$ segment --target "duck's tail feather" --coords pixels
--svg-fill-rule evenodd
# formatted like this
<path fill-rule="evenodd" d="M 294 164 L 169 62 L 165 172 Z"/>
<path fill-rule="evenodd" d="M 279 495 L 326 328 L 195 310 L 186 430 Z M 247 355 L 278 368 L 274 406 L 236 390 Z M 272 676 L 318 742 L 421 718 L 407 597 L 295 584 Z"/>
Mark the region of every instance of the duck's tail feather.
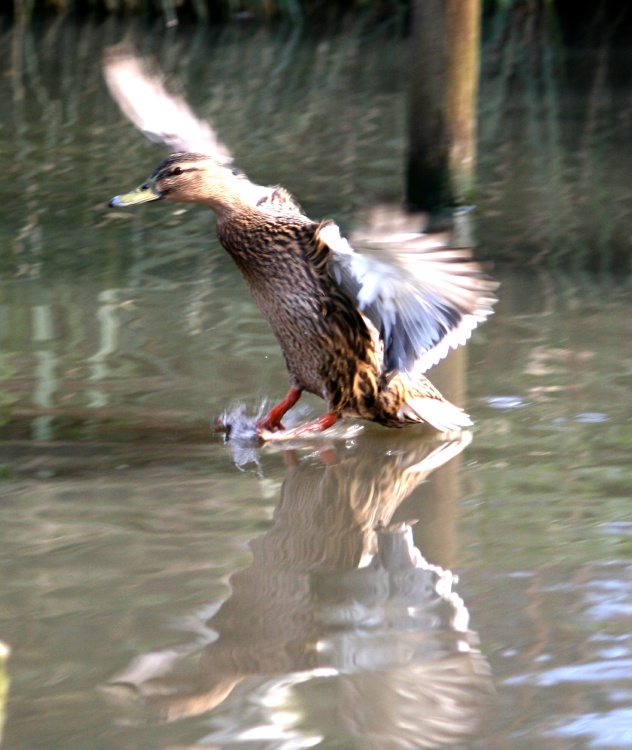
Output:
<path fill-rule="evenodd" d="M 427 422 L 441 432 L 457 431 L 472 425 L 470 417 L 460 408 L 445 399 L 437 389 L 423 375 L 413 383 L 404 373 L 398 373 L 390 381 L 385 389 L 380 392 L 380 403 L 384 416 L 383 423 L 402 426 L 406 424 Z"/>
<path fill-rule="evenodd" d="M 441 432 L 450 432 L 471 426 L 472 422 L 469 416 L 460 408 L 446 400 L 425 396 L 409 396 L 400 408 L 399 413 L 403 422 L 427 422 Z"/>

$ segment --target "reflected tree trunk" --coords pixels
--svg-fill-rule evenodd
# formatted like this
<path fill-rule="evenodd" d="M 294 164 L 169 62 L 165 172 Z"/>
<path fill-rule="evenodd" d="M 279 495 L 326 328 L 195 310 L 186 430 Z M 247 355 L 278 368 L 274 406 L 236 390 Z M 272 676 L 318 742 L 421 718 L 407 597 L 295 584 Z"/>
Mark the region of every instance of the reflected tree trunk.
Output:
<path fill-rule="evenodd" d="M 457 526 L 461 496 L 461 485 L 459 475 L 462 457 L 459 455 L 440 467 L 421 485 L 414 489 L 394 515 L 393 522 L 415 519 L 418 523 L 413 526 L 415 544 L 429 563 L 437 565 L 445 569 L 454 569 L 458 564 L 457 554 L 458 544 Z M 460 347 L 452 352 L 432 369 L 433 381 L 448 400 L 467 409 L 466 397 L 467 347 Z"/>
<path fill-rule="evenodd" d="M 476 144 L 476 106 L 479 70 L 480 26 L 480 0 L 414 0 L 412 67 L 409 121 L 409 149 L 407 175 L 407 202 L 413 209 L 432 211 L 447 206 L 462 205 L 472 201 Z"/>

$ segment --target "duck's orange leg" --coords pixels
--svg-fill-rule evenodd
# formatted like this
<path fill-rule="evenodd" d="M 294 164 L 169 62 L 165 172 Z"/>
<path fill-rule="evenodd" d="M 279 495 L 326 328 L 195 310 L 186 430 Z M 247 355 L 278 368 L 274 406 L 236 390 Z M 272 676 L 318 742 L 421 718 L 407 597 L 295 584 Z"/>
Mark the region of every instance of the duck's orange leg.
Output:
<path fill-rule="evenodd" d="M 258 430 L 263 431 L 272 431 L 276 429 L 284 429 L 281 420 L 288 410 L 294 406 L 301 397 L 302 391 L 299 389 L 291 387 L 284 399 L 277 405 L 271 409 L 264 419 L 258 421 L 256 425 Z"/>
<path fill-rule="evenodd" d="M 337 422 L 338 416 L 331 414 L 325 414 L 316 421 L 288 430 L 284 430 L 278 433 L 274 433 L 270 431 L 263 430 L 259 432 L 259 436 L 265 440 L 279 441 L 284 440 L 289 440 L 302 437 L 323 431 L 327 429 Z"/>

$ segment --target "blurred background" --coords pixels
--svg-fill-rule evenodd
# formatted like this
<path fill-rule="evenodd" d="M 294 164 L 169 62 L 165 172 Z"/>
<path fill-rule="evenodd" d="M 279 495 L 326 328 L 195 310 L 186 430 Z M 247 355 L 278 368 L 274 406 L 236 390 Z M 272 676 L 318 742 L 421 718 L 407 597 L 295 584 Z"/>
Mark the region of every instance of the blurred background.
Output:
<path fill-rule="evenodd" d="M 0 715 L 3 748 L 402 748 L 632 748 L 630 611 L 632 386 L 631 224 L 632 32 L 630 11 L 613 2 L 373 3 L 228 2 L 17 0 L 0 14 L 0 540 Z M 423 429 L 396 431 L 352 423 L 292 451 L 227 442 L 212 427 L 226 409 L 236 420 L 285 394 L 287 377 L 280 349 L 214 234 L 212 213 L 202 207 L 152 204 L 127 211 L 107 208 L 109 198 L 143 182 L 164 154 L 127 123 L 106 91 L 101 66 L 104 48 L 126 39 L 156 61 L 169 86 L 212 122 L 252 181 L 289 188 L 312 219 L 334 218 L 348 236 L 367 237 L 382 220 L 410 220 L 469 246 L 500 283 L 495 315 L 430 375 L 434 383 L 469 411 L 476 425 L 469 435 L 448 442 Z M 297 419 L 322 414 L 323 403 L 309 396 Z"/>

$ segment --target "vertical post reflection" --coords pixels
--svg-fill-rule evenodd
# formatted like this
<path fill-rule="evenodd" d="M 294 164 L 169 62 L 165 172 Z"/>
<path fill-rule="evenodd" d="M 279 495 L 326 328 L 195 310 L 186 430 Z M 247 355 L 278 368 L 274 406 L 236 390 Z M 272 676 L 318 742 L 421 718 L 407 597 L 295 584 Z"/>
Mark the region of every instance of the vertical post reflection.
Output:
<path fill-rule="evenodd" d="M 45 410 L 53 408 L 54 404 L 53 396 L 58 386 L 58 378 L 56 373 L 57 357 L 51 347 L 45 345 L 54 339 L 54 332 L 51 305 L 37 305 L 32 307 L 32 336 L 34 344 L 43 345 L 37 347 L 35 353 L 36 360 L 35 373 L 36 384 L 33 393 L 33 401 L 35 405 Z M 39 441 L 50 441 L 53 437 L 53 416 L 44 414 L 33 419 L 32 427 L 33 439 Z"/>
<path fill-rule="evenodd" d="M 99 306 L 96 314 L 100 327 L 100 348 L 88 361 L 90 369 L 89 381 L 98 381 L 108 378 L 109 368 L 107 362 L 108 358 L 118 350 L 119 346 L 120 321 L 117 312 L 116 290 L 110 289 L 101 291 L 98 296 Z M 88 407 L 93 408 L 105 407 L 108 403 L 108 395 L 106 391 L 95 388 L 87 391 Z"/>

